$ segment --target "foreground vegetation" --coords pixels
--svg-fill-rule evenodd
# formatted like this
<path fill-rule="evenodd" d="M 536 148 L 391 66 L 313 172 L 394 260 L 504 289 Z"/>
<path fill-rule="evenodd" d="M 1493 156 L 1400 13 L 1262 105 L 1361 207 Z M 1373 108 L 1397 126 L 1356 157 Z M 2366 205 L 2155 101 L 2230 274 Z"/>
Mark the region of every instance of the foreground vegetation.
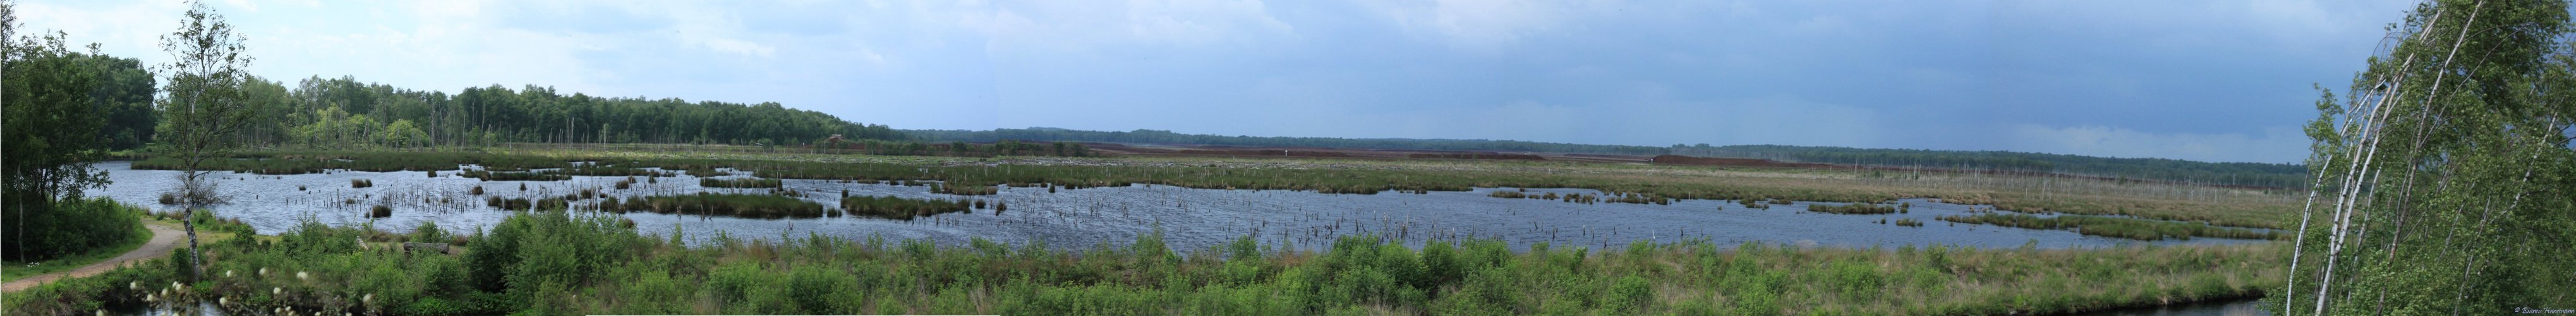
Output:
<path fill-rule="evenodd" d="M 64 271 L 118 256 L 140 247 L 150 239 L 152 233 L 137 219 L 147 213 L 143 209 L 118 203 L 106 198 L 91 198 L 58 205 L 57 215 L 72 215 L 59 218 L 38 218 L 36 225 L 59 227 L 55 229 L 31 230 L 37 233 L 23 237 L 15 235 L 8 236 L 12 241 L 5 247 L 19 247 L 18 240 L 25 237 L 29 246 L 53 253 L 50 259 L 38 261 L 0 261 L 7 268 L 0 271 L 0 280 L 15 280 L 25 277 Z M 73 229 L 59 229 L 62 227 L 79 227 L 113 232 L 122 228 L 123 233 L 88 233 Z M 8 218 L 13 222 L 20 219 Z"/>
<path fill-rule="evenodd" d="M 235 238 L 209 246 L 208 279 L 187 280 L 166 262 L 126 268 L 93 277 L 60 282 L 5 298 L 10 315 L 84 314 L 107 303 L 136 302 L 145 299 L 219 302 L 229 310 L 407 315 L 530 314 L 1080 314 L 1494 314 L 1517 313 L 1711 314 L 1963 314 L 2061 312 L 2244 296 L 2279 284 L 2277 245 L 2136 247 L 2060 250 L 1952 248 L 1814 249 L 1747 244 L 1731 249 L 1703 241 L 1664 244 L 1636 243 L 1617 250 L 1537 246 L 1515 253 L 1499 241 L 1433 242 L 1415 249 L 1363 236 L 1344 237 L 1330 249 L 1276 249 L 1244 239 L 1214 249 L 1174 252 L 1156 235 L 1142 236 L 1131 244 L 1064 251 L 1037 244 L 1013 245 L 977 240 L 963 246 L 938 246 L 924 240 L 845 239 L 821 236 L 752 242 L 722 235 L 685 247 L 678 232 L 665 236 L 642 235 L 609 217 L 542 212 L 522 215 L 460 241 L 472 248 L 463 255 L 399 251 L 382 242 L 452 240 L 441 236 L 405 236 L 310 223 L 274 239 Z"/>

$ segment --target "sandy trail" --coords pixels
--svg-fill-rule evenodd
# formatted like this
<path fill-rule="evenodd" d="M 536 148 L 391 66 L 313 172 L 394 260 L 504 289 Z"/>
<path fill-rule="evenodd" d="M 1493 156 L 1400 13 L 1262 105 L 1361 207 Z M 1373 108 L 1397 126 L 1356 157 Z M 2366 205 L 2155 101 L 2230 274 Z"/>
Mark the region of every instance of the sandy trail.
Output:
<path fill-rule="evenodd" d="M 0 292 L 13 292 L 31 288 L 55 280 L 68 277 L 83 277 L 99 274 L 115 268 L 122 263 L 166 256 L 181 242 L 185 235 L 176 224 L 156 222 L 146 222 L 147 229 L 153 233 L 151 239 L 141 247 L 113 258 L 68 271 L 32 276 L 0 284 Z"/>

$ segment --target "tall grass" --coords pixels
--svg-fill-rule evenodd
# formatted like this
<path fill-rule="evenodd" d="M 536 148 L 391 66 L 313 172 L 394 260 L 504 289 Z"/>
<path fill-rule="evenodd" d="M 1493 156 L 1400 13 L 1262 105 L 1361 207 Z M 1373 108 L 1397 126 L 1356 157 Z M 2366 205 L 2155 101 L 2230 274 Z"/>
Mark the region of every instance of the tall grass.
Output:
<path fill-rule="evenodd" d="M 1065 250 L 1035 244 L 1015 245 L 979 239 L 947 247 L 924 240 L 847 239 L 815 235 L 771 241 L 738 239 L 721 234 L 684 246 L 679 232 L 659 236 L 639 234 L 610 217 L 544 212 L 516 216 L 471 236 L 466 255 L 394 254 L 393 247 L 361 247 L 350 239 L 396 241 L 420 238 L 311 224 L 265 243 L 242 237 L 209 245 L 208 280 L 183 280 L 167 264 L 147 264 L 56 283 L 5 297 L 8 314 L 40 315 L 86 313 L 101 304 L 135 302 L 146 294 L 187 302 L 224 300 L 231 314 L 262 313 L 283 307 L 316 314 L 450 315 L 457 314 L 990 314 L 1029 315 L 1107 314 L 1309 315 L 1314 314 L 1682 314 L 1686 315 L 1857 314 L 1927 315 L 2060 313 L 2252 295 L 2281 284 L 2282 271 L 2265 268 L 2282 258 L 2276 245 L 2133 247 L 2057 250 L 1906 247 L 1891 249 L 1804 248 L 1753 244 L 1722 246 L 1704 241 L 1634 243 L 1616 250 L 1536 245 L 1519 253 L 1497 240 L 1434 241 L 1416 248 L 1364 236 L 1344 237 L 1326 249 L 1282 249 L 1245 239 L 1206 249 L 1171 250 L 1159 235 L 1142 235 L 1132 243 Z"/>

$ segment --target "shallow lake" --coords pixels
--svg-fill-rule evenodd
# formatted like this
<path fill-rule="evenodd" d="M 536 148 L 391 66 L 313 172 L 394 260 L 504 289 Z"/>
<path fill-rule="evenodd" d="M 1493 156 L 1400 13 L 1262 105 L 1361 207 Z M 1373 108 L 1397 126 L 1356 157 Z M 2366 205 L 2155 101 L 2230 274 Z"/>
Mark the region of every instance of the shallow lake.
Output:
<path fill-rule="evenodd" d="M 1370 233 L 1416 245 L 1424 241 L 1472 238 L 1505 240 L 1521 250 L 1542 241 L 1560 247 L 1621 247 L 1638 240 L 1665 242 L 1702 238 L 1728 247 L 1746 242 L 1808 246 L 1874 247 L 1937 244 L 2001 249 L 2031 244 L 2040 248 L 2099 247 L 2129 244 L 2214 244 L 2260 242 L 2252 240 L 2205 238 L 2151 242 L 2081 235 L 2071 231 L 1944 223 L 1933 217 L 1969 213 L 1974 206 L 1911 199 L 1908 214 L 1852 215 L 1806 212 L 1808 201 L 1753 210 L 1727 200 L 1680 200 L 1669 205 L 1612 203 L 1584 204 L 1549 200 L 1490 197 L 1491 191 L 1514 188 L 1481 188 L 1468 192 L 1325 194 L 1304 191 L 1195 189 L 1156 185 L 1077 189 L 1005 188 L 990 196 L 961 196 L 933 193 L 927 186 L 791 179 L 784 186 L 828 207 L 836 207 L 841 194 L 941 199 L 965 198 L 1007 203 L 1007 212 L 982 209 L 905 221 L 862 217 L 798 219 L 753 219 L 643 213 L 610 214 L 634 220 L 640 232 L 665 235 L 676 227 L 695 243 L 721 233 L 738 238 L 768 239 L 816 234 L 854 238 L 927 238 L 954 245 L 977 237 L 1009 243 L 1041 242 L 1057 248 L 1080 248 L 1105 243 L 1120 246 L 1159 229 L 1174 249 L 1204 249 L 1250 235 L 1269 245 L 1288 244 L 1303 249 L 1327 248 L 1336 236 Z M 289 230 L 306 218 L 334 225 L 363 225 L 400 232 L 429 221 L 453 232 L 488 227 L 514 213 L 485 206 L 486 196 L 541 198 L 591 189 L 622 198 L 698 193 L 764 193 L 770 189 L 703 188 L 696 177 L 682 175 L 635 183 L 630 189 L 612 189 L 623 177 L 578 176 L 566 181 L 485 181 L 457 176 L 458 170 L 444 170 L 431 177 L 428 172 L 339 172 L 277 176 L 215 172 L 216 190 L 231 201 L 209 207 L 221 216 L 242 219 L 266 234 Z M 179 171 L 131 170 L 129 162 L 105 162 L 95 167 L 109 172 L 112 184 L 86 193 L 165 211 L 171 208 L 156 201 L 177 186 Z M 376 204 L 395 208 L 391 218 L 368 219 L 365 211 Z M 1587 189 L 1526 189 L 1531 194 L 1601 193 Z M 1924 227 L 1891 225 L 1897 218 L 1923 221 Z M 368 179 L 372 187 L 352 188 L 351 179 Z M 467 194 L 479 185 L 485 196 Z"/>

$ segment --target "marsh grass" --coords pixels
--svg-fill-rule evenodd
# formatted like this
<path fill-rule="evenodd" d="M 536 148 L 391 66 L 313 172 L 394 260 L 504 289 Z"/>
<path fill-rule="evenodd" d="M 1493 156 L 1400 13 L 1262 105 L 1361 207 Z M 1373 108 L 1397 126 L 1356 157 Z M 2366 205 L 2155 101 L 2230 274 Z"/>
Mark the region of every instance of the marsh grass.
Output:
<path fill-rule="evenodd" d="M 1814 212 L 1841 214 L 1891 214 L 1900 212 L 1900 208 L 1894 206 L 1864 203 L 1852 203 L 1840 205 L 1823 204 L 1819 203 L 1807 205 L 1806 210 Z"/>
<path fill-rule="evenodd" d="M 2068 229 L 2087 235 L 2122 238 L 2151 241 L 2169 239 L 2187 240 L 2196 237 L 2209 237 L 2251 239 L 2277 239 L 2281 236 L 2276 233 L 2248 229 L 2217 226 L 2200 223 L 2079 215 L 2063 215 L 2052 217 L 2041 217 L 2023 214 L 1984 213 L 1982 214 L 1941 216 L 1936 219 L 1950 222 L 2038 229 Z"/>
<path fill-rule="evenodd" d="M 1170 249 L 1159 234 L 1141 235 L 1131 243 L 1064 250 L 1037 244 L 1017 245 L 978 239 L 950 246 L 923 240 L 850 239 L 816 235 L 750 241 L 720 234 L 683 245 L 681 234 L 643 235 L 610 216 L 541 212 L 515 216 L 472 235 L 465 255 L 398 254 L 386 247 L 367 249 L 348 240 L 416 237 L 310 224 L 273 238 L 235 238 L 210 244 L 207 271 L 239 271 L 240 276 L 184 280 L 160 261 L 47 285 L 5 297 L 9 315 L 84 314 L 104 303 L 130 303 L 179 281 L 186 286 L 161 297 L 183 301 L 227 300 L 226 310 L 242 315 L 289 306 L 301 311 L 398 315 L 491 314 L 1208 314 L 1212 315 L 1411 314 L 1683 314 L 1687 315 L 1862 314 L 1880 315 L 2047 314 L 2251 296 L 2282 283 L 2279 245 L 2155 246 L 2053 250 L 1905 246 L 1893 249 L 1808 248 L 1751 244 L 1721 246 L 1710 242 L 1637 243 L 1606 249 L 1536 245 L 1519 252 L 1496 240 L 1434 241 L 1415 248 L 1366 236 L 1347 236 L 1322 249 L 1283 249 L 1246 239 L 1205 249 Z M 307 272 L 310 280 L 251 271 Z"/>
<path fill-rule="evenodd" d="M 938 200 L 918 199 L 890 196 L 872 196 L 861 195 L 845 197 L 841 201 L 841 209 L 851 216 L 868 216 L 892 219 L 905 220 L 947 213 L 969 212 L 970 206 L 966 200 Z"/>
<path fill-rule="evenodd" d="M 692 194 L 690 195 L 648 196 L 629 199 L 619 204 L 626 211 L 640 211 L 669 214 L 724 216 L 767 219 L 786 218 L 813 218 L 826 216 L 825 207 L 820 204 L 795 198 L 772 195 L 746 194 Z"/>

